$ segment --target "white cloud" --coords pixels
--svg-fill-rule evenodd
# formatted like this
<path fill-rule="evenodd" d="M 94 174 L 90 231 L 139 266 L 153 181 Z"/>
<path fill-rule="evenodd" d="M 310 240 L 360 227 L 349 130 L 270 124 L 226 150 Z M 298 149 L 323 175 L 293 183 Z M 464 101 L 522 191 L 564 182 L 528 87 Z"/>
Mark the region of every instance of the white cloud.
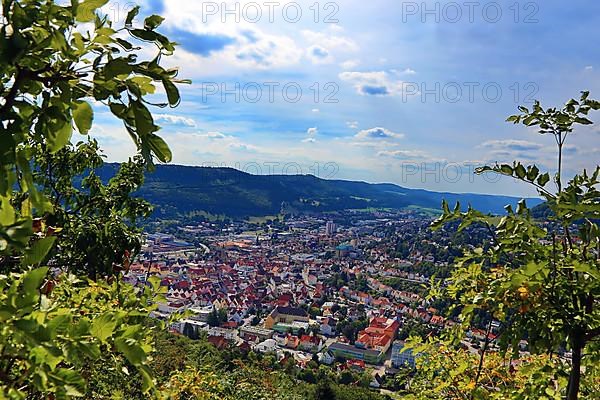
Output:
<path fill-rule="evenodd" d="M 355 41 L 345 36 L 331 35 L 326 33 L 307 30 L 302 30 L 302 35 L 309 43 L 322 46 L 331 50 L 337 50 L 343 52 L 354 52 L 359 50 L 359 47 Z"/>
<path fill-rule="evenodd" d="M 335 28 L 337 29 L 329 29 L 335 33 L 332 34 L 328 32 L 318 32 L 310 30 L 304 30 L 301 32 L 304 39 L 308 42 L 309 46 L 306 52 L 307 58 L 314 64 L 332 64 L 335 60 L 334 54 L 355 52 L 359 50 L 358 44 L 348 37 L 337 35 L 342 30 Z"/>
<path fill-rule="evenodd" d="M 230 136 L 228 136 L 220 132 L 209 132 L 205 134 L 200 135 L 202 136 L 210 139 L 214 139 L 218 140 L 220 139 L 233 138 Z"/>
<path fill-rule="evenodd" d="M 593 66 L 589 65 L 590 66 L 586 66 L 585 69 L 586 70 L 590 71 L 593 70 Z"/>
<path fill-rule="evenodd" d="M 370 128 L 371 129 L 362 130 L 355 135 L 356 138 L 361 140 L 372 139 L 379 140 L 392 139 L 396 139 L 403 138 L 405 134 L 396 133 L 389 130 L 385 128 L 380 127 Z"/>
<path fill-rule="evenodd" d="M 415 164 L 423 168 L 428 168 L 427 164 L 447 164 L 449 160 L 442 158 L 436 157 L 422 150 L 384 150 L 378 152 L 377 156 L 384 159 L 390 159 L 398 161 L 402 164 Z"/>
<path fill-rule="evenodd" d="M 235 142 L 233 143 L 229 143 L 228 146 L 232 151 L 241 152 L 249 152 L 254 153 L 259 152 L 260 148 L 256 146 L 244 143 L 241 143 Z"/>
<path fill-rule="evenodd" d="M 257 31 L 255 34 L 256 42 L 246 42 L 243 46 L 239 46 L 234 52 L 234 58 L 233 62 L 245 66 L 250 66 L 263 69 L 284 67 L 298 64 L 302 55 L 302 51 L 297 45 L 294 40 L 288 37 L 280 35 L 279 36 L 266 34 Z"/>
<path fill-rule="evenodd" d="M 393 77 L 385 71 L 372 71 L 370 72 L 343 72 L 338 75 L 341 80 L 349 82 L 353 84 L 357 92 L 362 95 L 385 96 L 392 96 L 401 94 L 406 88 L 404 82 Z"/>
<path fill-rule="evenodd" d="M 336 23 L 334 24 L 330 24 L 329 27 L 331 31 L 336 32 L 340 32 L 340 33 L 345 31 L 345 29 L 340 25 Z"/>
<path fill-rule="evenodd" d="M 491 162 L 507 162 L 515 159 L 543 164 L 547 157 L 544 157 L 542 153 L 546 152 L 544 145 L 530 141 L 510 139 L 506 139 L 502 140 L 493 140 L 487 141 L 478 146 L 480 148 L 488 149 L 487 159 Z"/>
<path fill-rule="evenodd" d="M 320 109 L 316 108 L 315 108 L 311 110 L 313 113 L 319 113 L 320 111 Z"/>
<path fill-rule="evenodd" d="M 154 117 L 157 122 L 162 122 L 175 125 L 180 125 L 190 127 L 196 127 L 196 123 L 193 119 L 181 116 L 174 115 L 168 114 L 155 114 Z"/>
<path fill-rule="evenodd" d="M 358 129 L 359 125 L 358 121 L 349 121 L 345 124 L 351 129 Z"/>
<path fill-rule="evenodd" d="M 330 64 L 334 62 L 334 58 L 327 49 L 323 47 L 318 45 L 314 45 L 307 49 L 307 56 L 312 63 L 317 65 L 324 64 Z"/>
<path fill-rule="evenodd" d="M 305 143 L 316 143 L 317 140 L 315 138 L 311 137 L 305 139 L 303 139 L 302 142 Z"/>
<path fill-rule="evenodd" d="M 355 59 L 351 59 L 345 61 L 340 64 L 341 68 L 345 70 L 350 70 L 356 68 L 360 63 L 360 61 Z"/>
<path fill-rule="evenodd" d="M 313 137 L 317 135 L 318 133 L 318 128 L 316 127 L 312 127 L 307 130 L 307 135 L 311 137 Z"/>
<path fill-rule="evenodd" d="M 431 157 L 428 154 L 422 151 L 418 150 L 387 150 L 385 151 L 381 151 L 376 154 L 380 157 L 391 157 L 397 159 L 404 160 L 427 159 Z"/>
<path fill-rule="evenodd" d="M 201 73 L 203 77 L 211 73 L 220 73 L 242 69 L 266 69 L 281 68 L 298 64 L 302 58 L 304 51 L 294 39 L 281 31 L 276 31 L 274 24 L 258 24 L 243 18 L 237 21 L 235 15 L 223 15 L 219 12 L 215 15 L 207 15 L 206 2 L 185 2 L 177 0 L 163 0 L 164 9 L 161 13 L 166 19 L 164 23 L 167 36 L 171 30 L 197 35 L 198 39 L 191 36 L 179 41 L 183 43 L 170 59 L 169 64 L 181 66 L 187 72 L 186 77 Z M 219 10 L 239 8 L 253 2 L 228 0 L 215 4 Z M 202 45 L 215 46 L 215 50 L 207 52 Z M 168 36 L 177 40 L 177 34 Z M 261 16 L 268 21 L 268 15 Z M 224 45 L 218 44 L 225 39 Z M 198 64 L 203 66 L 200 70 Z"/>
<path fill-rule="evenodd" d="M 544 146 L 540 144 L 528 141 L 520 140 L 509 139 L 505 140 L 493 140 L 487 141 L 481 144 L 480 147 L 494 149 L 492 150 L 513 151 L 530 151 L 539 150 Z"/>

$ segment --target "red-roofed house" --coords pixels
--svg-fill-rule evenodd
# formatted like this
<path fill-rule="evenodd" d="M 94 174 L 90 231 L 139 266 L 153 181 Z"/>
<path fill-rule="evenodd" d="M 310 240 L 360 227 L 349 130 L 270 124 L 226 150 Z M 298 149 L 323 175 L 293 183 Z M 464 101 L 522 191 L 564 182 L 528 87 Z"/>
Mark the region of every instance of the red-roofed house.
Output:
<path fill-rule="evenodd" d="M 300 343 L 299 347 L 303 350 L 309 352 L 317 352 L 321 350 L 323 346 L 322 345 L 322 339 L 317 336 L 302 335 L 300 339 Z"/>
<path fill-rule="evenodd" d="M 396 336 L 399 326 L 399 322 L 394 319 L 390 319 L 383 317 L 375 317 L 371 319 L 370 324 L 366 329 L 358 333 L 358 338 L 356 341 L 356 346 L 367 349 L 375 349 L 384 353 L 388 350 Z"/>

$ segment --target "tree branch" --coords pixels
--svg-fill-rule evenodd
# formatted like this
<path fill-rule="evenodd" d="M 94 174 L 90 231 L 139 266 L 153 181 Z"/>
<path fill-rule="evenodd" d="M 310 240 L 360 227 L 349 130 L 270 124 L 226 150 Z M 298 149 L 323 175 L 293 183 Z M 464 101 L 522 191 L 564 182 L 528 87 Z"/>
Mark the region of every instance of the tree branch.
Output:
<path fill-rule="evenodd" d="M 21 86 L 23 82 L 27 79 L 40 80 L 39 74 L 50 71 L 52 65 L 48 64 L 43 68 L 39 70 L 33 71 L 27 69 L 23 69 L 17 65 L 17 72 L 13 84 L 5 98 L 5 102 L 0 108 L 0 116 L 3 116 L 10 111 L 15 101 Z"/>
<path fill-rule="evenodd" d="M 599 336 L 600 336 L 600 327 L 599 327 L 589 331 L 584 337 L 585 341 L 590 341 L 594 339 Z"/>
<path fill-rule="evenodd" d="M 28 72 L 24 70 L 17 67 L 17 73 L 15 79 L 11 88 L 5 98 L 5 102 L 0 108 L 0 116 L 4 116 L 8 112 L 11 110 L 22 83 L 27 78 Z"/>
<path fill-rule="evenodd" d="M 475 379 L 475 385 L 476 387 L 478 383 L 482 372 L 485 355 L 486 352 L 489 344 L 489 337 L 491 330 L 492 326 L 493 318 L 494 317 L 490 316 L 490 320 L 488 326 L 486 330 L 486 335 L 483 348 L 482 349 L 476 376 Z M 474 393 L 471 393 L 471 399 L 473 399 L 473 397 Z"/>

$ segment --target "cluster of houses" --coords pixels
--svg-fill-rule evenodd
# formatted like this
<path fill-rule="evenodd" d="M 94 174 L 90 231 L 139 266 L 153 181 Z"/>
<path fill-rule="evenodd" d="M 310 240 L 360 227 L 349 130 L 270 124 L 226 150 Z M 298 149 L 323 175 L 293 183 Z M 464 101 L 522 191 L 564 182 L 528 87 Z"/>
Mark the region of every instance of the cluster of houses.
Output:
<path fill-rule="evenodd" d="M 453 323 L 440 316 L 419 294 L 395 289 L 382 283 L 385 278 L 395 277 L 418 283 L 426 283 L 429 277 L 400 271 L 396 266 L 412 264 L 411 260 L 392 258 L 386 251 L 380 230 L 389 227 L 390 221 L 384 219 L 358 224 L 351 229 L 340 229 L 333 224 L 312 230 L 310 224 L 293 221 L 293 230 L 276 235 L 217 235 L 207 238 L 207 251 L 185 258 L 176 253 L 150 254 L 131 265 L 126 278 L 133 285 L 145 285 L 150 276 L 159 276 L 161 285 L 167 288 L 166 302 L 159 304 L 153 316 L 166 319 L 172 314 L 188 311 L 190 316 L 173 324 L 171 329 L 182 334 L 197 335 L 201 330 L 216 347 L 237 346 L 240 350 L 279 354 L 281 358 L 291 352 L 300 365 L 316 355 L 321 363 L 330 364 L 336 359 L 352 360 L 351 368 L 358 368 L 362 363 L 379 365 L 390 359 L 394 366 L 415 364 L 410 352 L 402 352 L 402 343 L 396 338 L 406 319 L 417 319 L 429 325 L 441 327 Z M 360 314 L 359 309 L 368 316 L 368 326 L 359 332 L 355 341 L 351 344 L 336 328 L 342 318 L 356 320 Z M 329 278 L 342 271 L 351 281 L 362 275 L 367 281 L 368 290 L 352 290 L 350 283 L 340 288 L 328 286 Z M 159 234 L 150 237 L 153 246 L 163 249 L 187 244 Z M 219 312 L 226 316 L 215 325 L 215 315 Z M 345 307 L 344 316 L 338 310 Z"/>

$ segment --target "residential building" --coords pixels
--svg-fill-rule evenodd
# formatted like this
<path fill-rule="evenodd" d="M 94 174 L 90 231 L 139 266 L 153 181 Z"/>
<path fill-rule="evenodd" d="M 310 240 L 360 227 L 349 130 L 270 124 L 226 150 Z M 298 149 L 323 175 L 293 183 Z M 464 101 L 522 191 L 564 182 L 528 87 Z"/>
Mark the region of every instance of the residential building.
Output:
<path fill-rule="evenodd" d="M 268 339 L 254 346 L 253 350 L 263 353 L 273 353 L 277 351 L 277 344 L 275 340 L 273 339 Z"/>
<path fill-rule="evenodd" d="M 309 323 L 309 317 L 308 313 L 304 310 L 300 308 L 292 307 L 288 307 L 276 306 L 266 319 L 264 324 L 265 328 L 269 329 L 273 329 L 275 324 L 290 324 L 294 322 L 302 322 Z"/>
<path fill-rule="evenodd" d="M 358 333 L 358 338 L 356 341 L 356 346 L 367 349 L 373 349 L 381 351 L 383 353 L 387 352 L 396 336 L 399 326 L 399 322 L 395 319 L 390 319 L 382 317 L 376 317 L 372 318 L 368 327 L 364 330 Z"/>

